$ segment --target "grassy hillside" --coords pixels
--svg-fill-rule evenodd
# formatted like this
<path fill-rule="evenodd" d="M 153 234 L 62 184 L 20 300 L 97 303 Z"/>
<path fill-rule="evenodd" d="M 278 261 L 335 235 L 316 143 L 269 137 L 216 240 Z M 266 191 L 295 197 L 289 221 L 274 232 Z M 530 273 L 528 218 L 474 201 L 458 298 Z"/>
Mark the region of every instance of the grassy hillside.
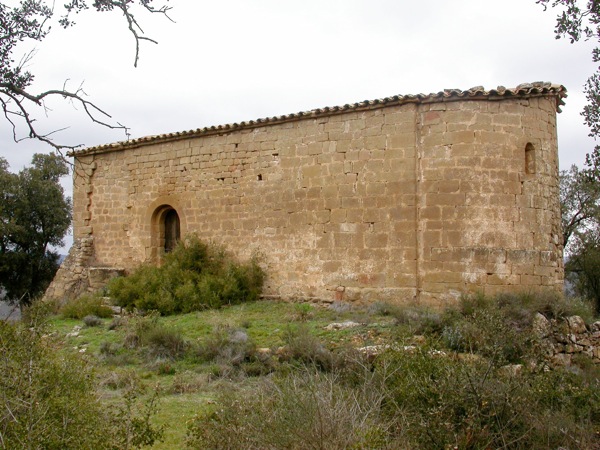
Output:
<path fill-rule="evenodd" d="M 80 355 L 94 367 L 99 393 L 106 404 L 117 401 L 132 385 L 142 390 L 147 399 L 158 389 L 160 401 L 153 423 L 165 426 L 164 440 L 151 448 L 162 449 L 184 448 L 187 442 L 191 448 L 439 448 L 448 446 L 462 448 L 545 448 L 563 446 L 567 448 L 593 448 L 600 430 L 600 393 L 596 365 L 583 355 L 570 368 L 550 368 L 544 361 L 544 350 L 531 331 L 535 311 L 558 321 L 577 312 L 590 324 L 594 318 L 584 303 L 529 296 L 489 299 L 477 296 L 463 299 L 460 305 L 447 311 L 433 311 L 413 306 L 400 307 L 383 304 L 361 307 L 344 304 L 316 305 L 261 301 L 167 317 L 130 315 L 100 319 L 67 319 L 56 316 L 50 322 L 51 331 L 62 344 L 60 352 Z"/>

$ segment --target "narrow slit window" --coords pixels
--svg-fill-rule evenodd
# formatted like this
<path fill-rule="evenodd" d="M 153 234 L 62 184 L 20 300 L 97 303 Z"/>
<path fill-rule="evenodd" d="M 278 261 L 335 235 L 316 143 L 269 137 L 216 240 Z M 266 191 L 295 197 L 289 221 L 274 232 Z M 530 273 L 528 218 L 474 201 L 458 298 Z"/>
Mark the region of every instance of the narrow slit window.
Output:
<path fill-rule="evenodd" d="M 532 143 L 528 143 L 525 148 L 525 174 L 535 174 L 536 172 L 535 149 Z"/>

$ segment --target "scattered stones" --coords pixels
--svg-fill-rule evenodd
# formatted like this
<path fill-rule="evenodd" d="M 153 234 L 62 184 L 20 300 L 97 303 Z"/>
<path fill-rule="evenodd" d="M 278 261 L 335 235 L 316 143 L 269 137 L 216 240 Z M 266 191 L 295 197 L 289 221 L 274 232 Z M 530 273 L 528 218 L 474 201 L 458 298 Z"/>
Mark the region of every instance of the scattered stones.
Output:
<path fill-rule="evenodd" d="M 517 377 L 521 375 L 523 370 L 523 365 L 521 364 L 509 364 L 511 365 L 506 365 L 500 368 L 499 371 L 502 375 L 513 378 L 513 377 Z"/>
<path fill-rule="evenodd" d="M 371 346 L 366 346 L 357 348 L 357 351 L 364 354 L 368 356 L 375 356 L 390 348 L 390 346 L 388 345 L 369 345 Z"/>
<path fill-rule="evenodd" d="M 547 337 L 550 335 L 552 328 L 550 321 L 544 316 L 538 312 L 534 315 L 532 327 L 534 333 L 537 337 L 542 339 Z"/>
<path fill-rule="evenodd" d="M 72 331 L 71 332 L 66 334 L 66 336 L 67 338 L 72 337 L 78 337 L 80 333 L 82 327 L 78 325 L 74 326 Z"/>
<path fill-rule="evenodd" d="M 363 324 L 357 322 L 351 321 L 344 321 L 346 322 L 333 323 L 329 324 L 324 328 L 329 331 L 337 330 L 341 330 L 359 327 L 363 325 Z"/>
<path fill-rule="evenodd" d="M 585 323 L 581 317 L 579 316 L 571 316 L 566 319 L 570 330 L 572 333 L 581 334 L 586 332 L 587 330 Z"/>
<path fill-rule="evenodd" d="M 544 317 L 539 313 L 534 319 L 534 330 L 539 337 L 543 336 L 542 343 L 545 347 L 550 365 L 565 367 L 571 366 L 572 362 L 572 355 L 582 353 L 591 357 L 594 363 L 600 364 L 600 330 L 599 332 L 600 322 L 596 322 L 590 327 L 591 331 L 589 331 L 583 319 L 579 316 L 570 316 L 563 320 L 558 320 L 546 321 L 551 327 L 547 330 L 545 323 L 539 316 Z"/>
<path fill-rule="evenodd" d="M 559 353 L 554 355 L 551 359 L 551 364 L 555 366 L 561 366 L 563 367 L 570 366 L 572 361 L 572 355 L 570 354 L 563 353 Z"/>

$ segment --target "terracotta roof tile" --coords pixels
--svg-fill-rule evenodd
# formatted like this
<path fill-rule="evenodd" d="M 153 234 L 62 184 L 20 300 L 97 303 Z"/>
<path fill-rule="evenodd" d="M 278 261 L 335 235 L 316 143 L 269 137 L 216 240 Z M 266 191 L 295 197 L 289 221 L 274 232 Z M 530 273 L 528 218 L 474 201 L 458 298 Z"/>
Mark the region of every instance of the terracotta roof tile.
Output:
<path fill-rule="evenodd" d="M 351 111 L 357 111 L 382 107 L 388 105 L 397 105 L 411 103 L 433 103 L 466 99 L 499 99 L 513 97 L 556 96 L 558 113 L 564 103 L 563 99 L 568 96 L 565 86 L 544 82 L 522 83 L 513 89 L 502 86 L 486 91 L 483 86 L 477 86 L 466 90 L 454 89 L 445 89 L 436 93 L 409 95 L 399 95 L 338 106 L 318 108 L 313 110 L 228 124 L 208 127 L 159 135 L 142 137 L 136 139 L 91 147 L 69 153 L 69 156 L 81 156 L 89 154 L 109 152 L 138 147 L 147 143 L 157 143 L 168 142 L 192 137 L 216 134 L 260 126 L 267 124 L 273 124 L 313 117 L 318 117 Z"/>

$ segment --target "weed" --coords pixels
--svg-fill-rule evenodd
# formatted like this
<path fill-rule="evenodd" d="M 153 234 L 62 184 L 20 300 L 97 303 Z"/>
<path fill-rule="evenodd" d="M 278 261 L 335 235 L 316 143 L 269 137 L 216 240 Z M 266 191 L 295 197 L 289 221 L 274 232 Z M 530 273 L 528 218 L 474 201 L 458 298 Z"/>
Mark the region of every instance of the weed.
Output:
<path fill-rule="evenodd" d="M 108 328 L 109 331 L 115 330 L 121 327 L 126 324 L 126 320 L 122 317 L 118 316 L 113 318 L 113 320 L 109 323 Z"/>
<path fill-rule="evenodd" d="M 375 388 L 372 378 L 365 377 L 363 385 L 357 389 L 347 388 L 336 374 L 324 374 L 314 370 L 306 370 L 274 381 L 260 383 L 251 394 L 230 390 L 221 392 L 217 400 L 217 407 L 206 413 L 198 416 L 189 424 L 187 445 L 191 448 L 288 448 L 292 449 L 313 448 L 343 449 L 348 448 L 393 448 L 393 443 L 389 441 L 391 425 L 383 420 L 379 413 L 384 397 L 379 389 Z"/>
<path fill-rule="evenodd" d="M 368 306 L 368 312 L 373 315 L 387 316 L 391 316 L 396 317 L 400 316 L 402 312 L 400 307 L 386 302 L 376 302 Z"/>
<path fill-rule="evenodd" d="M 212 374 L 218 377 L 230 377 L 237 373 L 241 373 L 251 375 L 269 373 L 268 361 L 261 361 L 256 352 L 256 348 L 245 330 L 221 326 L 217 326 L 208 337 L 198 344 L 196 351 L 196 355 L 200 360 L 212 363 Z"/>
<path fill-rule="evenodd" d="M 176 373 L 176 369 L 172 362 L 167 360 L 160 360 L 162 361 L 158 361 L 156 369 L 158 375 L 173 375 Z"/>
<path fill-rule="evenodd" d="M 99 386 L 109 389 L 114 390 L 126 388 L 130 388 L 141 389 L 143 385 L 137 372 L 133 369 L 124 369 L 122 370 L 114 370 L 107 373 L 99 379 Z"/>
<path fill-rule="evenodd" d="M 141 338 L 142 345 L 146 345 L 149 349 L 152 356 L 162 358 L 166 358 L 175 359 L 183 355 L 186 349 L 187 344 L 179 331 L 170 329 L 163 326 L 158 326 L 147 331 Z"/>
<path fill-rule="evenodd" d="M 98 317 L 94 315 L 88 315 L 83 318 L 83 321 L 86 327 L 97 327 L 102 326 L 102 320 Z"/>
<path fill-rule="evenodd" d="M 332 303 L 331 303 L 329 307 L 332 310 L 337 313 L 345 313 L 352 310 L 353 308 L 351 304 L 346 302 L 336 301 Z"/>
<path fill-rule="evenodd" d="M 280 356 L 281 359 L 289 361 L 296 361 L 300 363 L 317 367 L 322 370 L 328 371 L 333 369 L 338 362 L 336 356 L 324 346 L 318 338 L 311 333 L 309 328 L 304 324 L 297 326 L 288 326 L 285 331 L 283 337 L 285 344 L 284 350 Z"/>
<path fill-rule="evenodd" d="M 91 315 L 103 318 L 108 318 L 113 316 L 113 312 L 111 308 L 104 304 L 104 299 L 96 295 L 85 294 L 78 298 L 69 301 L 63 305 L 60 311 L 63 317 L 67 318 L 82 319 L 87 316 Z"/>
<path fill-rule="evenodd" d="M 311 304 L 307 303 L 297 303 L 294 305 L 295 315 L 295 319 L 301 322 L 306 322 L 314 316 L 314 308 Z"/>
<path fill-rule="evenodd" d="M 156 358 L 164 358 L 175 359 L 183 356 L 188 346 L 180 331 L 173 329 L 169 329 L 158 321 L 159 315 L 156 311 L 145 316 L 136 316 L 131 319 L 128 324 L 128 331 L 125 337 L 124 346 L 130 349 L 139 348 L 146 349 L 149 357 Z"/>
<path fill-rule="evenodd" d="M 186 371 L 175 374 L 172 384 L 170 388 L 170 392 L 176 394 L 181 394 L 194 393 L 206 388 L 208 381 L 208 377 L 204 374 L 200 374 L 190 371 Z"/>
<path fill-rule="evenodd" d="M 118 345 L 114 343 L 106 341 L 105 341 L 103 342 L 102 342 L 99 349 L 100 355 L 107 357 L 115 356 L 117 354 L 121 347 Z"/>

